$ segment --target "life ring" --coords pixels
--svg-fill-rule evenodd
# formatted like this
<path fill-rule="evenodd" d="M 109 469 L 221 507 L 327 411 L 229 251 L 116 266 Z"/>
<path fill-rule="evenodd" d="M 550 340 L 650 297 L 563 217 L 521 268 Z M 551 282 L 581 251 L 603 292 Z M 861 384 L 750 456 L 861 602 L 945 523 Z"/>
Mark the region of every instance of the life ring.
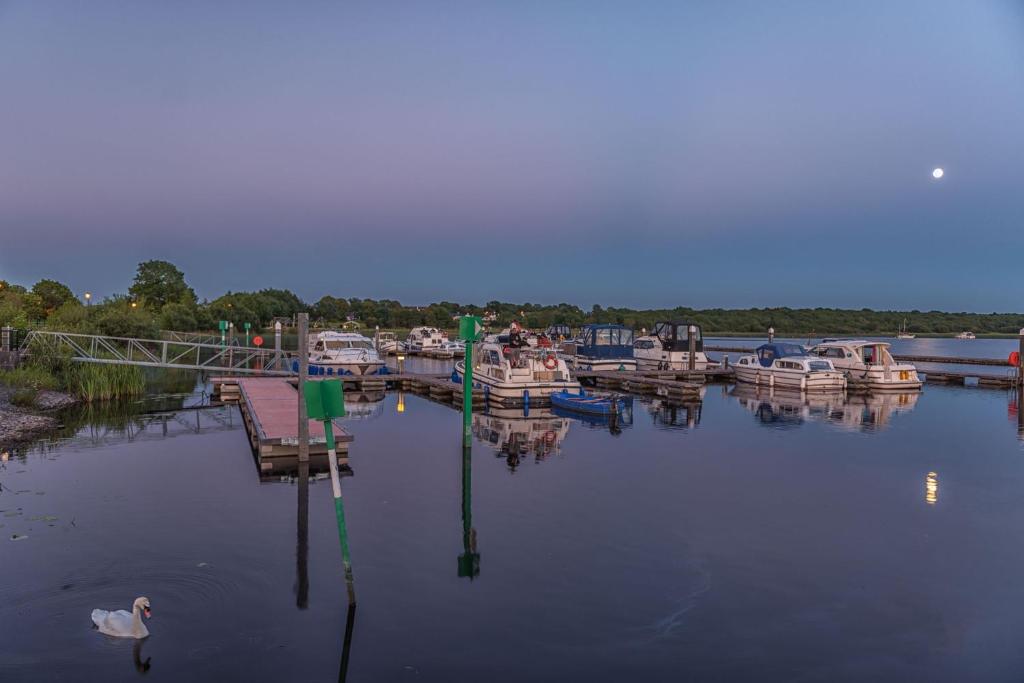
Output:
<path fill-rule="evenodd" d="M 543 439 L 546 445 L 552 445 L 556 439 L 556 435 L 554 431 L 548 430 L 544 435 Z"/>
<path fill-rule="evenodd" d="M 557 358 L 553 355 L 548 355 L 544 361 L 544 366 L 549 370 L 553 370 L 557 367 L 558 363 Z"/>
<path fill-rule="evenodd" d="M 1008 361 L 1008 365 L 1015 367 L 1019 367 L 1020 363 L 1020 355 L 1018 351 L 1014 351 L 1009 354 Z"/>

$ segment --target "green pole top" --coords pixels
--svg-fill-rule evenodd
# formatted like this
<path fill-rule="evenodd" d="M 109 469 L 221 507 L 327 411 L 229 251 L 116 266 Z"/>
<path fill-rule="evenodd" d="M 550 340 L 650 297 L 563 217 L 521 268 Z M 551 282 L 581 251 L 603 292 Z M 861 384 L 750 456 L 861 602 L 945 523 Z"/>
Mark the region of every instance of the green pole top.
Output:
<path fill-rule="evenodd" d="M 483 330 L 482 319 L 476 316 L 462 316 L 460 320 L 459 333 L 459 338 L 464 341 L 469 342 L 476 341 L 480 336 Z"/>
<path fill-rule="evenodd" d="M 308 418 L 328 422 L 333 418 L 345 416 L 342 381 L 337 379 L 329 379 L 318 381 L 310 381 L 303 384 Z"/>

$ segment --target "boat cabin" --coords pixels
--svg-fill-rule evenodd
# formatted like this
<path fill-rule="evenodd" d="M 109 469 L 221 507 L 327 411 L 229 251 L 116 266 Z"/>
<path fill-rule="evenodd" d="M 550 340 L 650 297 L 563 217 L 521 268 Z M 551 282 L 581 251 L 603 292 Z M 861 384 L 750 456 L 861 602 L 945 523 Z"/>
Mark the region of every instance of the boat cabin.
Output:
<path fill-rule="evenodd" d="M 615 324 L 594 324 L 583 326 L 581 334 L 581 342 L 576 349 L 577 355 L 589 358 L 606 359 L 633 358 L 634 331 L 624 326 Z"/>
<path fill-rule="evenodd" d="M 555 324 L 550 326 L 545 330 L 544 335 L 554 341 L 571 339 L 573 336 L 570 326 L 565 324 Z"/>
<path fill-rule="evenodd" d="M 755 354 L 760 365 L 764 367 L 770 367 L 778 358 L 803 357 L 809 356 L 807 352 L 801 345 L 790 343 L 770 343 L 762 345 L 756 349 Z"/>
<path fill-rule="evenodd" d="M 698 353 L 703 351 L 703 345 L 702 332 L 700 326 L 687 321 L 678 320 L 672 321 L 656 322 L 650 335 L 658 337 L 661 342 L 663 351 L 689 351 L 689 329 L 692 325 L 695 329 L 695 338 L 696 344 L 695 349 Z"/>

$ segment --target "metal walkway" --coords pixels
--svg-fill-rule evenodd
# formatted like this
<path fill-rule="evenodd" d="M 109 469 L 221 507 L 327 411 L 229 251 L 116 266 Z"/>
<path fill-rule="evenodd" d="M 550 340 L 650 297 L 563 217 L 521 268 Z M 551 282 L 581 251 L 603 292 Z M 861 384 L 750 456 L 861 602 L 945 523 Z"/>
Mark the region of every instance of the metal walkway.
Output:
<path fill-rule="evenodd" d="M 292 354 L 266 349 L 206 343 L 168 340 L 152 340 L 48 331 L 31 331 L 21 346 L 28 353 L 69 355 L 72 360 L 79 362 L 217 371 L 226 371 L 236 374 L 295 375 L 289 368 Z"/>

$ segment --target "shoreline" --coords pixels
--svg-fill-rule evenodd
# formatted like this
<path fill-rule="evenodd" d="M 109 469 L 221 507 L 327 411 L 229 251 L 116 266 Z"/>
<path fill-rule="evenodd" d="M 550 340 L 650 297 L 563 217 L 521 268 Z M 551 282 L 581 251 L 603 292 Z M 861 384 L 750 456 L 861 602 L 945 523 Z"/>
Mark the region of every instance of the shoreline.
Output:
<path fill-rule="evenodd" d="M 37 393 L 35 406 L 28 408 L 24 408 L 11 404 L 9 400 L 12 390 L 8 387 L 0 383 L 0 450 L 7 450 L 35 439 L 56 428 L 61 423 L 51 413 L 79 402 L 72 395 L 61 392 L 45 390 Z"/>

